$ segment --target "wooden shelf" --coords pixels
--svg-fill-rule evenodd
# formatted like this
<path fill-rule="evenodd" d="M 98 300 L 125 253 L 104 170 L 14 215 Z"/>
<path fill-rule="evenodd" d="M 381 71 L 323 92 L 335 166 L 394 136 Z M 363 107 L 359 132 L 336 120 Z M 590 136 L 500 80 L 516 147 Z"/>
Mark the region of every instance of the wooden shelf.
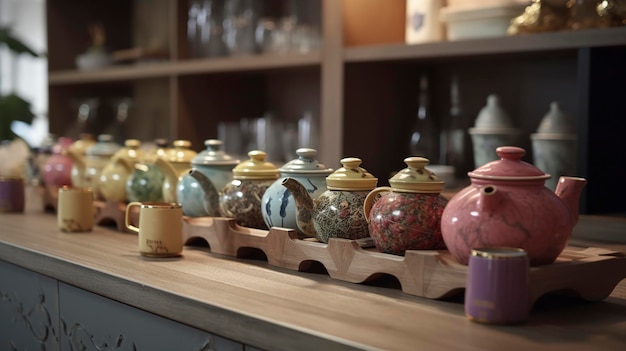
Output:
<path fill-rule="evenodd" d="M 309 66 L 319 66 L 321 62 L 320 51 L 310 53 L 281 55 L 262 55 L 242 57 L 231 57 L 207 59 L 197 59 L 175 62 L 137 63 L 139 64 L 114 66 L 88 71 L 72 70 L 54 71 L 49 73 L 49 85 L 56 85 L 94 83 L 155 78 L 164 78 L 177 75 L 184 75 L 208 73 L 249 71 L 287 68 Z"/>
<path fill-rule="evenodd" d="M 445 42 L 439 42 L 409 45 L 399 44 L 355 47 L 345 49 L 344 59 L 346 63 L 357 62 L 368 62 L 398 60 L 406 60 L 436 58 L 457 58 L 461 56 L 473 56 L 503 54 L 541 52 L 575 49 L 586 47 L 626 46 L 626 27 L 536 34 L 530 35 Z"/>

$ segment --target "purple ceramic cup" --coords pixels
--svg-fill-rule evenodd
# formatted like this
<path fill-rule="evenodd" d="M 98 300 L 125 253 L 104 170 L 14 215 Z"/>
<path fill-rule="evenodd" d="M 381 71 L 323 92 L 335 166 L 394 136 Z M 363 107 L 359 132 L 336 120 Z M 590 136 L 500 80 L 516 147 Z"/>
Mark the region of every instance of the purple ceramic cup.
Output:
<path fill-rule="evenodd" d="M 24 179 L 20 177 L 0 176 L 0 212 L 24 212 L 25 200 L 25 196 Z"/>
<path fill-rule="evenodd" d="M 530 308 L 529 297 L 529 259 L 527 254 L 524 250 L 516 248 L 484 248 L 482 249 L 474 249 L 469 259 L 467 281 L 465 293 L 465 314 L 471 321 L 496 324 L 509 324 L 520 323 L 527 320 Z"/>

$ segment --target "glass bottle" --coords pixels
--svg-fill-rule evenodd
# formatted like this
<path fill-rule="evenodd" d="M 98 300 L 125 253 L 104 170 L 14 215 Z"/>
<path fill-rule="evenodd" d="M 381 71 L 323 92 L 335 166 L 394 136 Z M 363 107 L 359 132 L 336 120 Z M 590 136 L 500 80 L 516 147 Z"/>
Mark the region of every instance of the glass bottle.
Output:
<path fill-rule="evenodd" d="M 455 74 L 452 78 L 450 88 L 450 108 L 449 113 L 444 123 L 441 135 L 441 148 L 440 163 L 453 166 L 455 167 L 455 178 L 461 178 L 467 173 L 469 165 L 467 159 L 472 157 L 468 153 L 471 148 L 468 137 L 466 134 L 467 128 L 465 122 L 460 100 L 458 79 Z"/>
<path fill-rule="evenodd" d="M 414 122 L 411 131 L 409 149 L 411 156 L 419 156 L 431 159 L 438 159 L 439 137 L 436 124 L 434 123 L 429 104 L 428 78 L 421 75 L 419 85 L 418 107 L 417 116 Z"/>

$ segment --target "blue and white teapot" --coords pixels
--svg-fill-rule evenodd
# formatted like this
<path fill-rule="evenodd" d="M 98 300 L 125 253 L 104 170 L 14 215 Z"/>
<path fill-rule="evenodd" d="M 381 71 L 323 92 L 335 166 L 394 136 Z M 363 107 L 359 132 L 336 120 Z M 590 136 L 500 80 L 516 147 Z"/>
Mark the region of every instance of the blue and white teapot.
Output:
<path fill-rule="evenodd" d="M 316 160 L 317 150 L 310 148 L 299 148 L 295 151 L 299 157 L 283 165 L 279 170 L 280 174 L 280 178 L 273 183 L 265 192 L 261 200 L 263 218 L 268 228 L 275 227 L 281 227 L 295 229 L 301 237 L 304 235 L 297 225 L 296 218 L 296 208 L 295 201 L 290 190 L 282 185 L 282 181 L 287 178 L 293 178 L 302 184 L 312 198 L 316 198 L 327 190 L 326 181 L 326 177 L 332 173 L 334 169 L 328 168 Z"/>

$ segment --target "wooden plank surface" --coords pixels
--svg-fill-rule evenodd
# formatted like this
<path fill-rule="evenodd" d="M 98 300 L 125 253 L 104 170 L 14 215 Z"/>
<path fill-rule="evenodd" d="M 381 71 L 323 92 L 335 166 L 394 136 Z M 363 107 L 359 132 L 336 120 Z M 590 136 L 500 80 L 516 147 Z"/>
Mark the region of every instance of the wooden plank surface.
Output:
<path fill-rule="evenodd" d="M 361 285 L 336 281 L 323 274 L 294 272 L 271 266 L 262 260 L 241 260 L 210 253 L 206 247 L 186 247 L 181 259 L 147 260 L 138 255 L 135 235 L 116 232 L 112 228 L 98 227 L 90 234 L 66 234 L 57 230 L 55 216 L 33 207 L 26 214 L 0 214 L 0 259 L 16 264 L 138 308 L 229 338 L 264 349 L 279 350 L 362 349 L 406 350 L 425 349 L 456 349 L 479 350 L 501 349 L 504 344 L 509 349 L 539 350 L 558 349 L 581 350 L 589 349 L 622 350 L 626 342 L 626 295 L 623 281 L 604 302 L 586 303 L 555 296 L 540 300 L 527 323 L 516 326 L 488 326 L 467 321 L 463 313 L 461 301 L 436 301 L 408 295 L 393 287 Z"/>

